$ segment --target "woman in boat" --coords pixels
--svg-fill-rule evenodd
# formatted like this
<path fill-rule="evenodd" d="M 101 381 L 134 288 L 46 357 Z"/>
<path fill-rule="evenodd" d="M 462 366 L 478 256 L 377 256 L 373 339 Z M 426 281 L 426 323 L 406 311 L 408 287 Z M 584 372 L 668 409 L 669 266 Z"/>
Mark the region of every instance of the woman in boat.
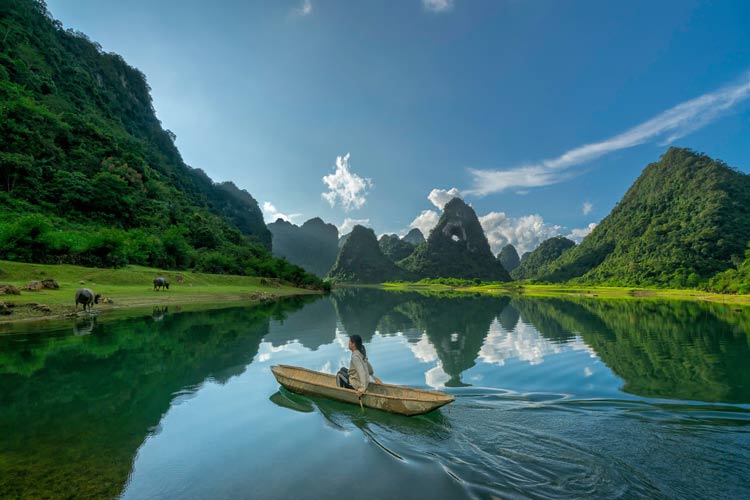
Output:
<path fill-rule="evenodd" d="M 374 374 L 372 366 L 367 359 L 366 350 L 363 344 L 362 339 L 359 335 L 350 335 L 348 347 L 352 353 L 349 369 L 342 367 L 337 374 L 337 382 L 339 387 L 343 387 L 355 390 L 359 398 L 365 392 L 369 383 L 369 378 L 371 375 L 375 382 L 382 383 Z"/>

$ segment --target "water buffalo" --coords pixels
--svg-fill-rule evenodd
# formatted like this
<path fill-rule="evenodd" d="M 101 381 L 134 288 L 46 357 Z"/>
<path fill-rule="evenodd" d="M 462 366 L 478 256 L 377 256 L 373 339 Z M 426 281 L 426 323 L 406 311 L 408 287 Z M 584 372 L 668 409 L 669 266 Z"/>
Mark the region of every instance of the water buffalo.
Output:
<path fill-rule="evenodd" d="M 157 277 L 153 282 L 154 286 L 154 290 L 158 291 L 159 289 L 163 287 L 167 289 L 168 291 L 169 287 L 169 283 L 165 278 L 161 277 Z"/>
<path fill-rule="evenodd" d="M 88 310 L 90 313 L 93 304 L 98 304 L 101 298 L 100 294 L 95 294 L 91 289 L 85 288 L 81 288 L 76 291 L 75 298 L 75 306 L 76 312 L 78 304 L 82 304 L 85 312 L 88 305 Z"/>

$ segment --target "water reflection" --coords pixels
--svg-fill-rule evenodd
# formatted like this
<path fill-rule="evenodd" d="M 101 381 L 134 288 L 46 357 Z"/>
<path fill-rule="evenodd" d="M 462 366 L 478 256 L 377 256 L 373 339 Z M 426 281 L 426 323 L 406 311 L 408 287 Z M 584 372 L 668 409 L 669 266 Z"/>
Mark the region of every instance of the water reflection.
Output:
<path fill-rule="evenodd" d="M 137 449 L 152 430 L 156 429 L 175 396 L 183 398 L 193 392 L 208 378 L 222 383 L 243 370 L 252 361 L 262 337 L 268 332 L 268 319 L 303 306 L 299 300 L 291 300 L 249 308 L 237 308 L 166 316 L 162 323 L 154 323 L 150 317 L 127 320 L 108 325 L 74 327 L 90 329 L 87 336 L 63 336 L 59 334 L 0 337 L 0 498 L 114 498 L 120 493 L 128 476 Z"/>
<path fill-rule="evenodd" d="M 413 464 L 441 458 L 443 466 L 475 484 L 480 492 L 495 491 L 497 477 L 525 492 L 520 476 L 534 474 L 556 494 L 566 491 L 554 480 L 563 473 L 580 485 L 599 466 L 596 489 L 610 483 L 620 469 L 579 444 L 573 447 L 563 438 L 548 439 L 548 428 L 559 424 L 559 416 L 614 410 L 634 420 L 617 424 L 639 436 L 652 425 L 659 440 L 673 431 L 669 426 L 699 420 L 692 425 L 724 435 L 748 421 L 745 413 L 685 401 L 750 403 L 750 310 L 710 304 L 636 299 L 625 301 L 400 293 L 371 289 L 343 289 L 326 298 L 299 298 L 253 307 L 186 313 L 158 308 L 141 318 L 106 323 L 102 318 L 77 318 L 62 330 L 43 335 L 0 336 L 0 498 L 114 498 L 122 492 L 139 449 L 153 450 L 170 428 L 169 413 L 185 426 L 175 439 L 182 443 L 191 432 L 207 432 L 199 416 L 174 410 L 191 406 L 198 393 L 208 394 L 204 412 L 252 396 L 259 428 L 238 417 L 235 436 L 221 445 L 238 453 L 233 480 L 247 477 L 244 458 L 264 462 L 247 447 L 245 456 L 233 448 L 237 440 L 274 447 L 275 439 L 258 437 L 275 429 L 286 436 L 288 447 L 299 450 L 288 424 L 300 425 L 299 418 L 322 419 L 332 428 L 363 433 L 389 455 Z M 280 361 L 331 372 L 347 362 L 346 335 L 362 335 L 381 378 L 398 383 L 447 388 L 460 396 L 451 415 L 442 411 L 417 420 L 372 411 L 362 415 L 358 407 L 293 395 L 279 389 L 266 367 Z M 521 409 L 528 412 L 508 412 L 488 424 L 488 411 Z M 308 423 L 310 449 L 316 449 L 318 428 Z M 564 458 L 572 454 L 582 460 L 571 474 Z M 226 391 L 229 379 L 245 381 L 232 392 Z M 650 398 L 680 400 L 662 408 Z M 724 453 L 735 448 L 732 440 L 715 446 Z M 216 464 L 227 464 L 219 448 L 214 448 Z M 185 453 L 181 459 L 196 467 L 204 465 Z M 529 444 L 529 430 L 542 421 L 545 425 L 534 430 L 534 443 Z M 582 442 L 597 433 L 591 432 L 575 436 Z M 307 468 L 318 459 L 309 451 Z M 229 419 L 219 412 L 218 427 Z M 546 405 L 555 405 L 555 412 L 543 413 Z M 626 456 L 631 450 L 624 445 L 618 452 Z M 356 458 L 358 452 L 349 446 L 346 451 Z M 393 465 L 378 462 L 383 472 Z M 707 455 L 714 443 L 704 444 Z M 361 466 L 372 471 L 372 462 Z"/>

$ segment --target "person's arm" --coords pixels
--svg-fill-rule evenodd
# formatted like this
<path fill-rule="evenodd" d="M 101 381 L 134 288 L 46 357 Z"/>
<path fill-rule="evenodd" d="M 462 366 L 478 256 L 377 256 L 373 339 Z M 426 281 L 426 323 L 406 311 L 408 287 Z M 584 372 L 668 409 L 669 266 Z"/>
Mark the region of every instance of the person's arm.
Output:
<path fill-rule="evenodd" d="M 367 387 L 369 374 L 367 368 L 363 359 L 359 357 L 354 357 L 353 355 L 351 364 L 356 373 L 356 380 L 353 381 L 352 386 L 357 392 L 357 395 L 360 396 L 364 393 Z M 351 376 L 350 379 L 351 382 Z"/>

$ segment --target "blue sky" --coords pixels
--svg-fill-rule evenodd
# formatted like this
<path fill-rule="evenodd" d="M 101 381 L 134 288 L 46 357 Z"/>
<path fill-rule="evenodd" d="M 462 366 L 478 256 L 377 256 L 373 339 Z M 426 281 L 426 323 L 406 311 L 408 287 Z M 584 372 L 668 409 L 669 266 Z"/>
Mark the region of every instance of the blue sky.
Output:
<path fill-rule="evenodd" d="M 266 206 L 269 219 L 281 212 L 298 223 L 317 215 L 340 226 L 347 220 L 363 220 L 378 233 L 406 231 L 411 225 L 430 227 L 449 193 L 460 193 L 476 210 L 496 251 L 507 241 L 526 251 L 553 234 L 583 234 L 608 213 L 648 163 L 657 160 L 670 144 L 693 148 L 748 172 L 750 159 L 750 2 L 651 1 L 637 2 L 502 0 L 296 0 L 207 2 L 194 0 L 48 0 L 49 11 L 67 27 L 81 31 L 147 74 L 159 119 L 174 132 L 186 163 L 205 170 L 215 181 L 232 180 Z"/>

